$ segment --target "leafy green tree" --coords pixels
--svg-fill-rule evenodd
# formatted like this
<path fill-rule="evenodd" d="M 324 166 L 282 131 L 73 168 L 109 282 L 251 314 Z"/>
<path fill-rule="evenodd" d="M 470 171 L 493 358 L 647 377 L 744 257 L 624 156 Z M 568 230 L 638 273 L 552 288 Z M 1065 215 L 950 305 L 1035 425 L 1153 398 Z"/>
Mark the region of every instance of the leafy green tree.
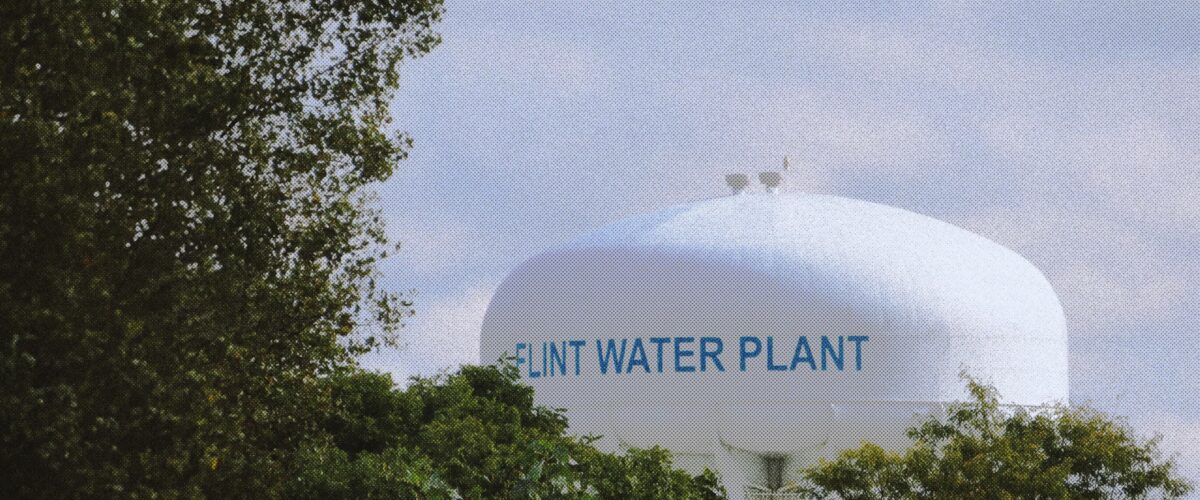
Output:
<path fill-rule="evenodd" d="M 932 417 L 907 432 L 915 444 L 903 453 L 892 453 L 870 443 L 842 453 L 837 459 L 804 470 L 805 477 L 814 484 L 814 496 L 853 499 L 897 498 L 1105 498 L 1180 497 L 1188 493 L 1192 487 L 1174 473 L 1172 461 L 1159 460 L 1155 439 L 1140 443 L 1129 428 L 1089 408 L 1060 406 L 1044 413 L 1001 407 L 995 388 L 968 379 L 971 401 L 952 405 L 944 419 Z"/>
<path fill-rule="evenodd" d="M 405 135 L 391 133 L 386 103 L 397 84 L 400 60 L 429 51 L 439 40 L 431 28 L 441 15 L 440 0 L 252 1 L 21 0 L 0 2 L 0 482 L 8 494 L 23 497 L 196 496 L 241 497 L 278 492 L 289 469 L 289 457 L 330 406 L 320 377 L 344 362 L 377 339 L 345 340 L 364 319 L 382 325 L 386 338 L 406 313 L 408 304 L 374 286 L 375 261 L 382 256 L 383 229 L 368 196 L 370 184 L 388 177 L 411 143 Z"/>
<path fill-rule="evenodd" d="M 388 498 L 394 493 L 405 498 L 588 498 L 702 499 L 723 498 L 724 493 L 711 471 L 695 478 L 672 467 L 669 453 L 661 449 L 633 449 L 620 456 L 596 451 L 589 439 L 577 439 L 565 434 L 567 421 L 561 412 L 534 405 L 532 388 L 520 383 L 519 372 L 510 363 L 497 366 L 466 366 L 456 372 L 433 378 L 416 378 L 404 390 L 393 388 L 391 377 L 350 368 L 324 381 L 330 386 L 338 410 L 325 422 L 326 438 L 305 450 L 303 466 L 287 490 L 290 498 Z"/>
<path fill-rule="evenodd" d="M 710 469 L 698 476 L 689 476 L 686 472 L 672 467 L 672 457 L 668 451 L 658 447 L 647 449 L 631 449 L 622 455 L 605 454 L 589 447 L 582 450 L 581 473 L 594 488 L 600 498 L 654 499 L 669 498 L 682 498 L 702 500 L 725 498 L 726 494 L 717 477 Z"/>
<path fill-rule="evenodd" d="M 353 455 L 334 446 L 324 445 L 306 449 L 300 452 L 296 470 L 301 472 L 287 484 L 286 498 L 339 499 L 374 499 L 461 498 L 455 489 L 445 482 L 428 458 L 419 456 L 408 450 L 396 447 L 386 449 L 378 453 L 369 452 Z"/>

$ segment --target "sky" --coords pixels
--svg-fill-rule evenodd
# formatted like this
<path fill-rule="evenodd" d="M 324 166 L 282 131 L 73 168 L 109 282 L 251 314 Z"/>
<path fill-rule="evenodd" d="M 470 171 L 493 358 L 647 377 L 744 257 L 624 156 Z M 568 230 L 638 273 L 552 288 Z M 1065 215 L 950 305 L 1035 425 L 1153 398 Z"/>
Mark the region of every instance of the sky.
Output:
<path fill-rule="evenodd" d="M 1060 296 L 1070 329 L 1071 399 L 1126 418 L 1142 435 L 1162 434 L 1164 451 L 1178 454 L 1181 470 L 1200 485 L 1200 91 L 1200 3 L 998 3 L 762 2 L 750 8 L 694 1 L 632 6 L 611 2 L 448 2 L 438 49 L 405 65 L 392 109 L 396 124 L 416 141 L 410 156 L 378 191 L 391 236 L 402 250 L 381 269 L 388 285 L 398 290 L 416 289 L 416 312 L 402 331 L 402 345 L 364 357 L 364 365 L 393 372 L 399 379 L 477 361 L 479 327 L 492 292 L 511 268 L 545 249 L 621 217 L 726 194 L 723 174 L 777 169 L 788 155 L 798 190 L 862 199 L 912 210 L 977 232 L 1022 254 L 1044 272 Z"/>

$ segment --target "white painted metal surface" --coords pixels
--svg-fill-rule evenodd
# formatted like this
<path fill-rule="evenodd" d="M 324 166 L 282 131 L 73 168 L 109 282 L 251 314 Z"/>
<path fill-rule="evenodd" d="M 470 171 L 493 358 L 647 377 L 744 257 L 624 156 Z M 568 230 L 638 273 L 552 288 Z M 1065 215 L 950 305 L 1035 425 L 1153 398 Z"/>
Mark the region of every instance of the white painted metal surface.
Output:
<path fill-rule="evenodd" d="M 996 243 L 949 224 L 898 208 L 838 197 L 789 193 L 738 195 L 690 203 L 620 221 L 530 259 L 513 272 L 496 291 L 482 326 L 481 358 L 490 364 L 506 353 L 520 355 L 524 379 L 536 388 L 538 403 L 567 409 L 573 432 L 604 435 L 608 447 L 661 445 L 678 453 L 688 467 L 718 469 L 734 496 L 747 484 L 765 484 L 761 467 L 746 464 L 767 455 L 788 457 L 788 479 L 802 465 L 868 440 L 896 449 L 906 444 L 902 430 L 920 416 L 966 396 L 959 374 L 964 369 L 996 386 L 1008 404 L 1042 405 L 1068 398 L 1067 333 L 1059 300 L 1042 274 L 1025 259 Z M 625 345 L 620 373 L 614 361 Z"/>

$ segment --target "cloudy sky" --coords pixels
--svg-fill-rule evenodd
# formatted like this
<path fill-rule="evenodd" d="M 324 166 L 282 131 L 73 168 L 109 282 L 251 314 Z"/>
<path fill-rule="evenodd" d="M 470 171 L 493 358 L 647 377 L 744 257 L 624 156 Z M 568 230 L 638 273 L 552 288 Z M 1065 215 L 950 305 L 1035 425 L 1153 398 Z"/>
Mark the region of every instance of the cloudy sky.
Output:
<path fill-rule="evenodd" d="M 1200 296 L 1200 4 L 1182 1 L 1172 4 L 1109 3 L 1083 8 L 1072 2 L 990 5 L 962 2 L 899 7 L 875 2 L 764 3 L 751 8 L 688 1 L 649 8 L 599 2 L 448 2 L 442 44 L 430 56 L 408 63 L 393 108 L 397 123 L 417 141 L 411 156 L 379 191 L 391 234 L 403 247 L 384 272 L 396 289 L 417 288 L 417 314 L 404 330 L 405 346 L 367 357 L 365 364 L 406 376 L 475 360 L 480 322 L 493 289 L 510 269 L 541 250 L 620 217 L 725 193 L 723 173 L 777 168 L 786 153 L 799 173 L 800 189 L 869 200 L 913 210 L 978 232 L 1021 253 L 1043 270 L 1060 294 L 1071 330 L 1072 398 L 1128 418 L 1141 432 L 1162 432 L 1165 450 L 1181 452 L 1185 472 L 1200 481 L 1200 476 Z"/>

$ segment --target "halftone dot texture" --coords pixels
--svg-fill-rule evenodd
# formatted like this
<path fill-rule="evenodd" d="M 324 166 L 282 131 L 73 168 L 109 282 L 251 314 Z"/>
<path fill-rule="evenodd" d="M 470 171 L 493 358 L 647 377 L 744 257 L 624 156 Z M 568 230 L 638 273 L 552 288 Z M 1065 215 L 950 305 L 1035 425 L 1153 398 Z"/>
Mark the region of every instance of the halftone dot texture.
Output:
<path fill-rule="evenodd" d="M 832 3 L 738 7 L 700 2 L 647 6 L 579 4 L 482 5 L 450 3 L 442 31 L 446 42 L 426 58 L 410 63 L 395 106 L 397 122 L 417 140 L 411 155 L 381 192 L 393 235 L 405 244 L 394 269 L 384 269 L 399 288 L 418 287 L 417 313 L 403 333 L 408 349 L 375 354 L 368 364 L 409 376 L 473 359 L 486 304 L 502 279 L 532 256 L 622 217 L 725 193 L 724 174 L 777 169 L 781 155 L 791 154 L 793 190 L 835 194 L 897 206 L 952 223 L 1014 250 L 1041 270 L 1059 297 L 1069 333 L 1070 400 L 1126 417 L 1139 435 L 1163 434 L 1162 450 L 1178 454 L 1183 475 L 1200 482 L 1200 249 L 1200 174 L 1198 41 L 1200 10 L 1184 3 L 1083 5 L 969 3 L 858 7 Z M 936 358 L 939 348 L 923 342 L 912 347 Z M 962 389 L 954 376 L 943 387 Z M 1006 354 L 997 347 L 982 358 Z"/>

